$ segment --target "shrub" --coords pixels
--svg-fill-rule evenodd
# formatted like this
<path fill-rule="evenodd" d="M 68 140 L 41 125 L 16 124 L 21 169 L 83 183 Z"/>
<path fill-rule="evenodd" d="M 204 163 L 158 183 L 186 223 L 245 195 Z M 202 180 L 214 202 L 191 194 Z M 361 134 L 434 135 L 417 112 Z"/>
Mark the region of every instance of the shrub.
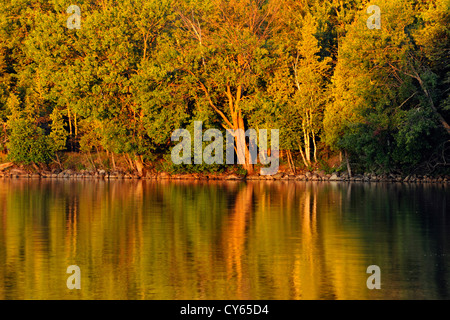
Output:
<path fill-rule="evenodd" d="M 28 164 L 35 163 L 48 163 L 52 160 L 53 152 L 51 145 L 50 140 L 45 134 L 44 130 L 36 125 L 32 121 L 20 118 L 16 118 L 7 122 L 10 129 L 10 133 L 8 147 L 9 151 L 8 156 L 9 160 L 18 163 Z"/>

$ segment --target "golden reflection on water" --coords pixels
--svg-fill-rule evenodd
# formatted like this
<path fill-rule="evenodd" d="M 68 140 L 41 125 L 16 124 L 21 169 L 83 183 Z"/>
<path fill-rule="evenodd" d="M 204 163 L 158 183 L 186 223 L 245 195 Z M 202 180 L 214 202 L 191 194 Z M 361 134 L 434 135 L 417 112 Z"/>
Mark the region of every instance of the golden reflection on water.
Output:
<path fill-rule="evenodd" d="M 447 187 L 440 185 L 404 185 L 286 182 L 279 182 L 121 181 L 46 181 L 0 180 L 0 299 L 396 299 L 449 298 L 449 250 L 447 209 L 449 203 Z M 366 268 L 371 264 L 379 265 L 382 272 L 382 290 L 368 290 Z M 78 265 L 81 270 L 81 290 L 69 290 L 66 285 L 68 265 Z"/>

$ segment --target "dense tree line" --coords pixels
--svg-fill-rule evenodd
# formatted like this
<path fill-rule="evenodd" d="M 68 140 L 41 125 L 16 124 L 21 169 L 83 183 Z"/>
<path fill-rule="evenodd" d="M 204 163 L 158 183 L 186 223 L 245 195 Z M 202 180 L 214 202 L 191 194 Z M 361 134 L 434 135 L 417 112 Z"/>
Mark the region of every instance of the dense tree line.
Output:
<path fill-rule="evenodd" d="M 137 170 L 161 157 L 170 158 L 172 132 L 179 127 L 193 130 L 193 121 L 203 121 L 204 128 L 239 129 L 280 129 L 280 144 L 284 158 L 292 169 L 301 167 L 312 168 L 333 155 L 341 155 L 342 163 L 351 164 L 359 170 L 383 172 L 444 169 L 449 158 L 450 110 L 450 0 L 378 0 L 375 4 L 381 8 L 381 29 L 368 29 L 366 22 L 370 16 L 366 10 L 371 3 L 364 0 L 202 0 L 122 0 L 79 0 L 75 3 L 59 0 L 17 0 L 4 2 L 0 8 L 0 147 L 14 162 L 42 164 L 54 162 L 63 151 L 87 153 L 106 151 L 114 164 L 114 156 L 125 156 Z M 67 8 L 74 3 L 82 9 L 80 29 L 69 29 Z M 252 165 L 246 162 L 244 169 L 252 171 Z"/>

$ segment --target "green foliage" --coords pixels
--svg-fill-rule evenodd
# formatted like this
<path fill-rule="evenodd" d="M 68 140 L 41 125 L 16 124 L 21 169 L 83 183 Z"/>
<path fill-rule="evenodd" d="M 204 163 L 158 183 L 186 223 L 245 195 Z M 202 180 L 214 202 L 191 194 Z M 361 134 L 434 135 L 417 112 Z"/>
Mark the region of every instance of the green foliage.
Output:
<path fill-rule="evenodd" d="M 49 136 L 49 140 L 51 143 L 51 147 L 54 152 L 62 151 L 66 149 L 66 145 L 68 134 L 64 127 L 64 123 L 63 118 L 59 110 L 55 108 L 50 116 L 52 122 L 50 128 L 51 126 L 51 132 Z"/>
<path fill-rule="evenodd" d="M 241 176 L 246 176 L 248 173 L 248 171 L 244 168 L 242 166 L 238 166 L 237 171 L 236 169 L 236 174 L 240 175 Z"/>
<path fill-rule="evenodd" d="M 324 159 L 320 158 L 319 157 L 318 165 L 318 169 L 325 172 L 326 174 L 330 174 L 336 171 L 336 168 L 331 167 Z M 309 171 L 313 171 L 311 169 L 311 167 Z"/>
<path fill-rule="evenodd" d="M 182 164 L 178 165 L 174 164 L 171 160 L 171 154 L 165 154 L 164 157 L 164 161 L 158 163 L 157 170 L 163 172 L 167 172 L 172 174 L 185 173 L 217 173 L 224 172 L 226 168 L 224 165 L 218 164 L 208 165 L 203 163 L 198 165 L 194 164 Z"/>
<path fill-rule="evenodd" d="M 51 142 L 45 134 L 43 129 L 36 126 L 32 121 L 24 119 L 9 120 L 8 125 L 11 129 L 8 146 L 9 152 L 8 157 L 12 162 L 28 164 L 35 163 L 49 163 L 53 156 L 53 152 Z"/>
<path fill-rule="evenodd" d="M 367 28 L 367 0 L 342 1 L 248 0 L 215 1 L 169 0 L 80 1 L 82 16 L 81 29 L 69 30 L 66 26 L 66 1 L 16 0 L 0 5 L 0 152 L 8 145 L 10 158 L 20 162 L 49 162 L 55 153 L 63 151 L 108 152 L 132 158 L 138 156 L 147 161 L 154 161 L 159 155 L 167 155 L 173 146 L 169 138 L 175 129 L 191 127 L 194 120 L 202 120 L 207 128 L 280 129 L 280 147 L 300 154 L 295 161 L 307 167 L 324 166 L 316 156 L 323 145 L 336 151 L 349 151 L 354 162 L 366 170 L 410 170 L 426 160 L 426 155 L 448 140 L 448 131 L 441 129 L 450 116 L 450 67 L 448 55 L 450 42 L 450 5 L 448 0 L 413 1 L 409 0 L 381 0 L 376 3 L 382 11 L 382 29 L 373 31 Z M 204 172 L 222 170 L 227 166 L 173 166 L 168 156 L 167 171 Z"/>
<path fill-rule="evenodd" d="M 430 64 L 424 66 L 422 52 L 427 52 L 430 48 L 426 42 L 422 40 L 423 51 L 418 51 L 416 46 L 423 38 L 413 38 L 413 34 L 422 34 L 422 25 L 416 20 L 420 7 L 413 8 L 411 1 L 379 1 L 383 13 L 382 28 L 378 30 L 369 30 L 363 23 L 367 17 L 363 11 L 348 29 L 340 47 L 338 64 L 333 77 L 333 103 L 327 106 L 324 123 L 327 143 L 335 148 L 350 151 L 353 160 L 365 170 L 377 170 L 385 173 L 394 170 L 411 170 L 425 160 L 430 151 L 441 143 L 444 136 L 438 122 L 444 123 L 443 117 L 439 118 L 441 109 L 434 108 L 442 98 L 439 87 L 442 80 Z"/>
<path fill-rule="evenodd" d="M 340 140 L 339 147 L 343 149 L 351 152 L 353 161 L 357 161 L 364 171 L 389 172 L 396 169 L 403 170 L 411 170 L 422 161 L 425 161 L 438 137 L 438 125 L 429 109 L 415 109 L 403 112 L 398 116 L 388 116 L 383 113 L 375 113 L 367 117 L 370 122 L 356 124 L 352 126 Z"/>
<path fill-rule="evenodd" d="M 435 115 L 428 109 L 418 108 L 407 111 L 403 121 L 395 137 L 395 144 L 396 148 L 393 151 L 393 159 L 400 166 L 405 166 L 412 167 L 418 165 L 421 161 L 426 160 L 427 156 L 432 152 L 435 146 L 435 142 L 440 140 L 438 135 L 439 133 L 437 121 L 435 119 Z"/>
<path fill-rule="evenodd" d="M 101 131 L 100 133 L 101 128 L 98 123 L 98 121 L 90 121 L 86 119 L 80 122 L 80 130 L 82 135 L 79 142 L 81 151 L 86 152 L 90 152 L 94 149 L 98 149 L 101 145 Z"/>

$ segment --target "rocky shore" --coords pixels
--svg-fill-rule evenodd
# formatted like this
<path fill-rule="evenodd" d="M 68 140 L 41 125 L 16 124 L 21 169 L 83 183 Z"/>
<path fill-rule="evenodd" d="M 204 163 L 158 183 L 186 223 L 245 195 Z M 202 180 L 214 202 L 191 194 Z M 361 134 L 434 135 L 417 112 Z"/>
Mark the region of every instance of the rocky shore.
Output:
<path fill-rule="evenodd" d="M 94 179 L 115 180 L 130 179 L 161 180 L 165 179 L 176 180 L 249 180 L 268 180 L 291 181 L 321 181 L 344 182 L 390 182 L 413 183 L 450 183 L 450 176 L 441 176 L 437 177 L 425 175 L 411 175 L 407 176 L 395 175 L 377 175 L 373 174 L 355 175 L 349 178 L 348 174 L 341 174 L 337 173 L 327 174 L 321 171 L 309 172 L 294 175 L 290 173 L 280 172 L 271 176 L 252 175 L 244 176 L 233 174 L 171 174 L 164 172 L 147 172 L 141 175 L 137 173 L 130 173 L 115 171 L 109 172 L 105 170 L 98 170 L 94 171 L 84 170 L 77 171 L 71 170 L 58 170 L 35 172 L 28 172 L 25 170 L 17 168 L 7 168 L 0 171 L 0 179 Z"/>

